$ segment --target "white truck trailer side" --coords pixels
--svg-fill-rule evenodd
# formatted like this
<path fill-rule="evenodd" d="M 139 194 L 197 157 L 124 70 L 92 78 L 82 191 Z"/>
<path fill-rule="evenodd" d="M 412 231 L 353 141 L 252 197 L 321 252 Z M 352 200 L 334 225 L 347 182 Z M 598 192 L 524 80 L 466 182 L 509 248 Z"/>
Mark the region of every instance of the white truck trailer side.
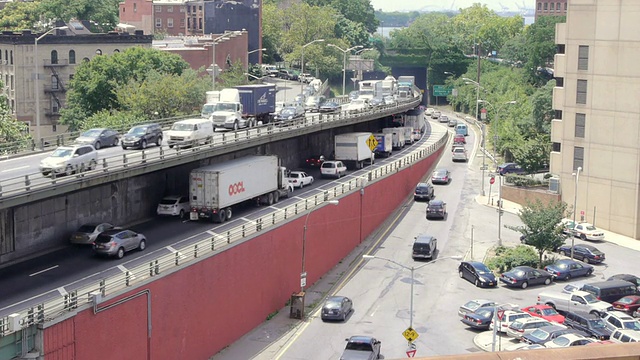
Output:
<path fill-rule="evenodd" d="M 286 168 L 279 166 L 279 160 L 277 156 L 249 156 L 207 166 L 192 170 L 190 176 L 190 220 L 196 220 L 207 218 L 217 222 L 223 222 L 232 218 L 232 207 L 245 201 L 253 200 L 261 204 L 271 205 L 278 202 L 280 198 L 288 196 L 291 188 L 285 178 Z"/>
<path fill-rule="evenodd" d="M 386 128 L 382 129 L 382 133 L 389 133 L 393 135 L 393 143 L 392 145 L 394 150 L 398 150 L 404 148 L 405 144 L 404 129 L 403 129 L 399 127 L 395 127 L 393 128 Z"/>
<path fill-rule="evenodd" d="M 357 132 L 355 133 L 348 133 L 337 135 L 335 137 L 335 159 L 343 162 L 348 168 L 355 169 L 360 169 L 364 167 L 364 162 L 374 163 L 374 154 L 369 146 L 368 141 L 373 134 L 369 132 Z"/>

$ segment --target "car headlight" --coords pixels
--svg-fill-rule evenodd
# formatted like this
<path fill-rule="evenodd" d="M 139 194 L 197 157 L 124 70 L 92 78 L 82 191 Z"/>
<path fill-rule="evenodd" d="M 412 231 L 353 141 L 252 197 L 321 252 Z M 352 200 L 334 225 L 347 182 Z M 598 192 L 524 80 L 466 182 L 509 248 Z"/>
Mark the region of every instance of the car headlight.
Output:
<path fill-rule="evenodd" d="M 488 282 L 488 279 L 484 277 L 479 277 L 480 282 Z"/>
<path fill-rule="evenodd" d="M 293 117 L 294 116 L 289 116 L 288 119 L 292 119 Z"/>
<path fill-rule="evenodd" d="M 188 136 L 184 138 L 186 140 L 190 140 L 191 138 L 192 137 Z"/>

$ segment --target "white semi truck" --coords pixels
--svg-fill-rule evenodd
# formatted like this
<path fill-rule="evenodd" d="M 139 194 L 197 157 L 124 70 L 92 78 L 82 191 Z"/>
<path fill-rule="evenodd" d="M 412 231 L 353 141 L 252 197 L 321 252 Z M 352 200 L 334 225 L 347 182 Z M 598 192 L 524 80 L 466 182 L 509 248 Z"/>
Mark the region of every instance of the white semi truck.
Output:
<path fill-rule="evenodd" d="M 190 176 L 190 219 L 194 221 L 205 218 L 215 222 L 223 222 L 232 218 L 234 206 L 246 201 L 252 200 L 259 204 L 271 205 L 279 201 L 280 197 L 287 197 L 293 189 L 285 178 L 286 169 L 280 166 L 278 156 L 249 156 L 203 167 L 192 170 Z"/>
<path fill-rule="evenodd" d="M 374 154 L 371 149 L 369 142 L 372 137 L 372 133 L 368 132 L 356 132 L 354 133 L 348 133 L 337 135 L 335 137 L 335 160 L 341 160 L 349 169 L 360 169 L 364 167 L 364 163 L 368 161 L 369 165 L 374 163 Z"/>
<path fill-rule="evenodd" d="M 386 128 L 382 129 L 382 133 L 388 134 L 392 134 L 393 137 L 392 146 L 394 150 L 398 150 L 403 149 L 406 143 L 404 129 L 400 127 L 394 127 L 392 128 Z"/>
<path fill-rule="evenodd" d="M 206 119 L 210 119 L 209 118 L 214 111 L 215 107 L 215 106 L 220 100 L 220 91 L 207 91 L 206 94 L 206 102 L 203 106 L 201 110 L 201 117 Z"/>

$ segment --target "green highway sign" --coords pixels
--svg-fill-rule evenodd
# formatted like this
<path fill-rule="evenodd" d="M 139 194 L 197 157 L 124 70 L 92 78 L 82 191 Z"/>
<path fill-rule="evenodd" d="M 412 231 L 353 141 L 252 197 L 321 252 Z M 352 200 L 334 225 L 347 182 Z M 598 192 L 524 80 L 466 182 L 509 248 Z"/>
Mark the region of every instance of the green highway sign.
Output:
<path fill-rule="evenodd" d="M 439 97 L 442 96 L 447 96 L 451 94 L 453 89 L 449 86 L 443 85 L 433 85 L 433 96 Z"/>

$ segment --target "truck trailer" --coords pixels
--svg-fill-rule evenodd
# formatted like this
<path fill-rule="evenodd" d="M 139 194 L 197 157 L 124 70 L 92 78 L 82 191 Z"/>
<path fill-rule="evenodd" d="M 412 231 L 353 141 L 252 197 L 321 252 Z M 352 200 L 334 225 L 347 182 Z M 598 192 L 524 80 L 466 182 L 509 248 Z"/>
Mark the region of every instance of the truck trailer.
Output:
<path fill-rule="evenodd" d="M 398 98 L 409 98 L 413 97 L 413 88 L 415 84 L 415 76 L 399 76 L 397 81 L 398 91 Z"/>
<path fill-rule="evenodd" d="M 388 134 L 392 134 L 393 138 L 392 145 L 394 150 L 398 150 L 404 148 L 405 144 L 404 129 L 403 129 L 399 127 L 394 127 L 392 128 L 386 128 L 382 129 L 382 133 Z"/>
<path fill-rule="evenodd" d="M 192 170 L 190 174 L 190 220 L 197 220 L 205 218 L 215 222 L 223 222 L 232 218 L 233 206 L 251 200 L 259 204 L 271 205 L 279 201 L 280 197 L 287 197 L 292 190 L 291 185 L 285 180 L 286 168 L 279 166 L 279 157 L 271 155 L 267 156 L 249 156 L 203 167 Z"/>
<path fill-rule="evenodd" d="M 220 91 L 220 101 L 217 103 L 211 116 L 211 120 L 216 128 L 224 128 L 236 130 L 240 128 L 244 128 L 269 123 L 275 110 L 276 88 L 274 84 L 258 84 L 254 85 L 244 85 L 233 88 L 224 89 Z"/>
<path fill-rule="evenodd" d="M 392 155 L 393 145 L 393 134 L 387 133 L 380 133 L 376 134 L 373 134 L 378 142 L 378 144 L 374 150 L 374 155 L 379 156 L 388 157 Z"/>
<path fill-rule="evenodd" d="M 363 168 L 365 162 L 374 163 L 374 154 L 369 146 L 368 140 L 372 137 L 372 133 L 368 132 L 357 132 L 355 133 L 348 133 L 337 135 L 335 137 L 335 160 L 341 160 L 349 169 L 359 169 Z"/>

